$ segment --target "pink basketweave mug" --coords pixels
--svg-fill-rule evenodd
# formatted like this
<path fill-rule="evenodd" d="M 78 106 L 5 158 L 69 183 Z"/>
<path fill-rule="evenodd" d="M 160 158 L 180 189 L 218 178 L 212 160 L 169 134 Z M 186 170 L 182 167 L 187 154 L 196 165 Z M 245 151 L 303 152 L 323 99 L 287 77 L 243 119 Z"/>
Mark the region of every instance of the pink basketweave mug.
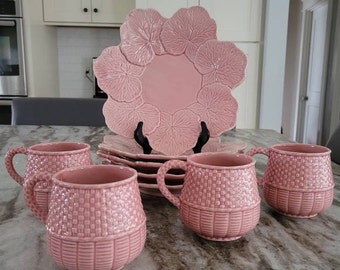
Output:
<path fill-rule="evenodd" d="M 316 145 L 296 143 L 287 143 L 285 144 L 278 144 L 274 145 L 270 148 L 256 147 L 247 152 L 248 155 L 263 154 L 268 156 L 268 163 L 263 178 L 259 178 L 259 184 L 263 189 L 263 195 L 267 203 L 278 212 L 284 215 L 293 217 L 306 218 L 312 217 L 325 210 L 332 204 L 334 193 L 334 180 L 331 166 L 330 151 L 327 147 Z"/>
<path fill-rule="evenodd" d="M 182 221 L 189 228 L 202 237 L 210 240 L 221 241 L 236 240 L 253 229 L 259 221 L 260 213 L 260 199 L 256 179 L 255 164 L 255 160 L 247 155 L 224 153 L 219 152 L 217 153 L 205 153 L 195 154 L 188 157 L 186 162 L 179 160 L 171 160 L 164 163 L 158 170 L 157 181 L 160 190 L 165 197 L 177 207 L 179 208 Z M 179 168 L 185 171 L 184 183 L 179 198 L 170 193 L 165 184 L 164 179 L 166 172 L 173 168 Z"/>
<path fill-rule="evenodd" d="M 71 167 L 86 165 L 91 165 L 92 163 L 90 148 L 89 144 L 74 142 L 54 142 L 50 143 L 44 143 L 38 144 L 28 147 L 14 147 L 7 152 L 5 159 L 5 165 L 8 172 L 13 179 L 21 185 L 24 185 L 27 179 L 40 172 L 48 173 L 50 176 L 60 170 Z M 49 193 L 48 181 L 42 181 L 35 188 L 36 197 L 38 203 L 43 210 L 47 212 Z M 19 154 L 27 155 L 26 170 L 24 176 L 20 175 L 15 168 L 14 163 L 14 157 Z"/>
<path fill-rule="evenodd" d="M 112 165 L 92 165 L 63 170 L 53 175 L 52 180 L 47 176 L 46 181 L 52 181 L 51 194 L 48 213 L 46 214 L 37 203 L 33 188 L 43 180 L 36 175 L 28 179 L 25 186 L 25 200 L 37 217 L 46 224 L 47 232 L 47 244 L 49 253 L 59 266 L 73 270 L 94 269 L 98 270 L 119 269 L 136 258 L 143 250 L 146 238 L 146 218 L 141 200 L 137 179 L 137 171 L 127 167 Z"/>

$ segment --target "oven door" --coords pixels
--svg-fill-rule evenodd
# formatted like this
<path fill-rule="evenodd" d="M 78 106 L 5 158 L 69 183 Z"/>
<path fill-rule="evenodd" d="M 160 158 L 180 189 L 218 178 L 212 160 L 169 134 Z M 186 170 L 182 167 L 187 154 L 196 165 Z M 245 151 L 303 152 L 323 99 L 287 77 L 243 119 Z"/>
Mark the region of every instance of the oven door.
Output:
<path fill-rule="evenodd" d="M 0 18 L 0 97 L 27 96 L 26 81 L 25 71 L 24 64 L 24 58 L 22 26 L 22 18 Z"/>

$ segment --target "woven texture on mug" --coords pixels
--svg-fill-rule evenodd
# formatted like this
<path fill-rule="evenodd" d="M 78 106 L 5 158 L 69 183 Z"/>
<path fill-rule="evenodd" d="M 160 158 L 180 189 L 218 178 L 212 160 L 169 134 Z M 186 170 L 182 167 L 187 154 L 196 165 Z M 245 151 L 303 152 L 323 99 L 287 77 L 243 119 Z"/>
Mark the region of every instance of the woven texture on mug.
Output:
<path fill-rule="evenodd" d="M 53 174 L 63 169 L 73 167 L 84 165 L 92 165 L 91 153 L 87 149 L 81 152 L 66 154 L 65 153 L 58 155 L 54 154 L 54 155 L 43 154 L 43 155 L 31 153 L 28 153 L 27 161 L 27 165 L 25 179 L 26 179 L 35 174 L 39 172 L 44 172 Z M 46 183 L 42 181 L 36 185 L 35 189 L 49 189 Z"/>
<path fill-rule="evenodd" d="M 292 190 L 295 189 L 319 189 L 333 187 L 334 183 L 329 154 L 321 157 L 319 156 L 296 156 L 283 154 L 271 151 L 263 181 L 266 183 L 272 184 L 278 187 L 286 187 Z"/>
<path fill-rule="evenodd" d="M 118 186 L 106 188 L 93 189 L 59 186 L 55 184 L 52 188 L 47 223 L 47 230 L 51 233 L 67 237 L 78 237 L 82 238 L 87 237 L 104 237 L 128 231 L 134 228 L 144 222 L 145 218 L 137 181 L 132 181 Z"/>
<path fill-rule="evenodd" d="M 251 166 L 247 168 L 237 169 L 212 169 L 197 167 L 192 164 L 188 163 L 185 177 L 184 186 L 180 196 L 181 200 L 185 199 L 185 201 L 200 207 L 227 209 L 235 209 L 252 206 L 260 200 L 256 179 L 255 167 Z"/>
<path fill-rule="evenodd" d="M 181 204 L 180 212 L 183 221 L 186 226 L 202 236 L 214 238 L 236 237 L 241 236 L 252 230 L 258 223 L 260 216 L 260 202 L 250 207 L 241 211 L 217 211 L 201 209 L 196 207 L 190 206 L 184 203 Z"/>
<path fill-rule="evenodd" d="M 118 269 L 134 260 L 142 251 L 144 247 L 146 238 L 146 224 L 145 223 L 136 230 L 128 232 L 123 236 L 115 239 L 96 241 L 75 241 L 49 234 L 47 236 L 48 251 L 57 264 L 70 270 L 97 269 Z"/>
<path fill-rule="evenodd" d="M 269 184 L 265 184 L 263 191 L 264 198 L 268 204 L 278 211 L 289 215 L 294 216 L 306 217 L 315 215 L 325 210 L 332 204 L 334 193 L 334 189 L 330 188 L 327 190 L 317 191 L 297 191 L 279 188 L 276 187 Z"/>

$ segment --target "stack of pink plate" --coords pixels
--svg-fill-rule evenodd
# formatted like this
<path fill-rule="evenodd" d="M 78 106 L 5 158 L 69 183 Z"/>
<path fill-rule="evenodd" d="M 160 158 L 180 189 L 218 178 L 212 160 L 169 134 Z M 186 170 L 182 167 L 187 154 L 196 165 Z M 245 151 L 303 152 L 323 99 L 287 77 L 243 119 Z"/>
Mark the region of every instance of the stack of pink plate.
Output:
<path fill-rule="evenodd" d="M 189 155 L 193 154 L 193 150 L 187 150 L 184 154 L 177 156 L 170 156 L 154 151 L 149 154 L 144 154 L 141 146 L 137 144 L 135 140 L 118 135 L 105 135 L 103 141 L 98 147 L 97 155 L 101 158 L 103 163 L 117 164 L 127 166 L 136 169 L 138 173 L 138 180 L 141 193 L 157 196 L 162 196 L 157 185 L 157 172 L 160 166 L 165 162 L 172 159 L 186 160 Z M 208 142 L 203 147 L 201 152 L 217 152 L 222 151 L 236 153 L 245 150 L 246 144 L 242 142 L 223 142 L 218 138 L 210 138 Z M 169 171 L 165 178 L 166 184 L 171 192 L 174 194 L 179 194 L 183 184 L 184 178 L 184 171 L 174 169 Z"/>
<path fill-rule="evenodd" d="M 247 55 L 232 42 L 217 40 L 217 28 L 214 20 L 203 7 L 192 7 L 178 10 L 171 18 L 165 18 L 154 9 L 134 9 L 120 28 L 121 40 L 119 45 L 105 48 L 95 61 L 93 68 L 100 87 L 108 96 L 103 108 L 106 125 L 115 135 L 107 136 L 99 147 L 98 155 L 111 163 L 121 164 L 135 168 L 139 174 L 140 191 L 160 196 L 156 181 L 157 169 L 166 161 L 172 159 L 186 160 L 187 156 L 193 154 L 191 150 L 206 127 L 210 136 L 208 143 L 203 147 L 202 152 L 228 151 L 233 152 L 242 151 L 245 147 L 244 143 L 221 142 L 219 137 L 236 126 L 238 103 L 232 92 L 245 80 L 247 61 Z M 179 193 L 183 185 L 184 171 L 168 171 L 165 182 L 174 193 Z M 142 131 L 154 151 L 149 155 L 144 155 L 142 149 L 133 139 L 136 131 Z M 137 129 L 141 122 L 143 128 Z"/>

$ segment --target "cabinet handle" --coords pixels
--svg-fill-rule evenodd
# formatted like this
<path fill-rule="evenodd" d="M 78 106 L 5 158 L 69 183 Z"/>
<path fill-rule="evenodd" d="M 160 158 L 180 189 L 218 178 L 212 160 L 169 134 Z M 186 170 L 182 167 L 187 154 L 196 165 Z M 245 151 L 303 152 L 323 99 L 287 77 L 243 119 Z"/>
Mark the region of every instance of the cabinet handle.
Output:
<path fill-rule="evenodd" d="M 88 8 L 83 8 L 83 10 L 85 13 L 88 12 Z"/>
<path fill-rule="evenodd" d="M 97 10 L 99 9 L 95 8 L 92 10 L 96 13 L 99 11 Z"/>

